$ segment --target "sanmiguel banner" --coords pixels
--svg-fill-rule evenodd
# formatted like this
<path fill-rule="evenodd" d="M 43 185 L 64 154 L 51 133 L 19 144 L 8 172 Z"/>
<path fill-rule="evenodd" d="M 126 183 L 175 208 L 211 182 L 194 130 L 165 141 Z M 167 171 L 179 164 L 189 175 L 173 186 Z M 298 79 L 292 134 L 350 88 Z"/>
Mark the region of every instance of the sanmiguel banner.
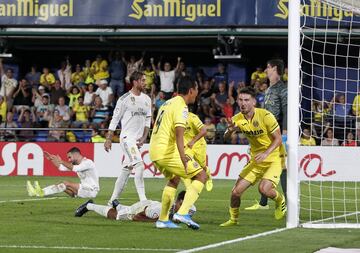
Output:
<path fill-rule="evenodd" d="M 272 27 L 286 26 L 288 17 L 288 0 L 105 0 L 101 1 L 95 0 L 0 0 L 0 26 L 25 26 L 34 27 L 39 26 L 106 27 L 110 26 L 115 27 L 180 26 L 192 27 L 199 26 L 226 27 L 230 26 L 239 27 L 251 27 L 255 26 Z M 307 0 L 301 7 L 301 13 L 315 17 L 325 18 L 329 17 L 332 21 L 350 20 L 353 14 L 327 5 L 317 0 Z M 360 21 L 359 16 L 354 19 Z"/>

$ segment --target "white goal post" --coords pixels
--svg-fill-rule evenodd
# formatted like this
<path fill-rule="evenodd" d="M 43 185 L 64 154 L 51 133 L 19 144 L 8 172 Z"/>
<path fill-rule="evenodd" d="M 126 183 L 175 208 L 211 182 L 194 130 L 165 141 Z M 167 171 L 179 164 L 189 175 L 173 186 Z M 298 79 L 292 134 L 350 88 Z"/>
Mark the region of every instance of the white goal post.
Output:
<path fill-rule="evenodd" d="M 360 177 L 356 169 L 360 168 L 356 163 L 346 161 L 344 157 L 349 160 L 360 158 L 360 0 L 289 0 L 288 49 L 288 67 L 289 73 L 288 90 L 288 183 L 287 202 L 288 206 L 287 227 L 291 228 L 299 226 L 313 228 L 360 228 Z M 315 173 L 306 173 L 304 167 Z M 329 170 L 323 172 L 324 163 Z M 318 147 L 311 147 L 306 145 L 314 145 L 315 141 Z M 318 165 L 314 166 L 314 158 L 318 161 Z"/>

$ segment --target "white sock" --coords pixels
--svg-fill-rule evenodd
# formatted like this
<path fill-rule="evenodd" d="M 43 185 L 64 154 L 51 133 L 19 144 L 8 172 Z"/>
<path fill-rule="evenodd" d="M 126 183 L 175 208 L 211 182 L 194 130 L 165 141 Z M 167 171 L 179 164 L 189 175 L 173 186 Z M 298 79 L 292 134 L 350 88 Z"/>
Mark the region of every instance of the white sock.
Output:
<path fill-rule="evenodd" d="M 107 217 L 107 215 L 109 211 L 112 207 L 101 205 L 94 204 L 90 203 L 88 203 L 86 207 L 87 207 L 88 210 L 93 211 L 97 213 L 102 216 Z"/>
<path fill-rule="evenodd" d="M 110 202 L 111 202 L 119 197 L 119 196 L 122 192 L 126 185 L 130 174 L 131 172 L 129 169 L 125 168 L 123 168 L 120 173 L 120 174 L 115 183 L 113 192 L 111 197 L 109 201 Z"/>
<path fill-rule="evenodd" d="M 136 164 L 134 168 L 135 172 L 135 175 L 134 180 L 136 188 L 140 201 L 147 200 L 145 193 L 144 178 L 143 179 L 144 168 L 145 170 L 143 162 L 139 162 L 141 163 Z"/>
<path fill-rule="evenodd" d="M 58 193 L 63 192 L 67 189 L 66 188 L 65 184 L 61 183 L 57 185 L 51 185 L 44 188 L 43 187 L 44 196 L 52 195 Z"/>

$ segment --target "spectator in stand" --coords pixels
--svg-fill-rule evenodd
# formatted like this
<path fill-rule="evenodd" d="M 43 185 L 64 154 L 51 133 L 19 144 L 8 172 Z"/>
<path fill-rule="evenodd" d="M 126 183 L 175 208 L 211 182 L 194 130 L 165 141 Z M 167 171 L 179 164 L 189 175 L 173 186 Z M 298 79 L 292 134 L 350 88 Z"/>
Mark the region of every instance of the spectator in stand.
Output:
<path fill-rule="evenodd" d="M 25 79 L 28 81 L 31 86 L 36 88 L 38 87 L 40 83 L 40 79 L 41 73 L 37 71 L 36 65 L 32 65 L 31 68 L 30 72 L 29 72 L 25 75 Z"/>
<path fill-rule="evenodd" d="M 235 132 L 231 134 L 230 143 L 228 143 L 234 145 L 239 144 L 239 135 Z"/>
<path fill-rule="evenodd" d="M 80 96 L 78 99 L 78 104 L 73 107 L 72 110 L 72 116 L 75 115 L 75 120 L 72 124 L 73 127 L 76 128 L 83 127 L 81 128 L 86 128 L 89 122 L 88 117 L 89 119 L 90 110 L 89 106 L 85 105 L 84 102 L 84 97 Z"/>
<path fill-rule="evenodd" d="M 141 57 L 137 62 L 135 56 L 130 56 L 130 60 L 128 61 L 126 60 L 124 52 L 122 52 L 122 60 L 125 64 L 127 69 L 127 73 L 125 79 L 127 86 L 128 86 L 127 89 L 130 89 L 130 77 L 135 71 L 139 71 L 144 59 L 145 52 L 142 52 L 142 56 Z"/>
<path fill-rule="evenodd" d="M 145 93 L 147 94 L 152 98 L 154 97 L 156 90 L 155 82 L 156 74 L 154 70 L 152 68 L 151 64 L 147 64 L 143 73 L 144 73 L 146 79 L 145 82 Z"/>
<path fill-rule="evenodd" d="M 200 115 L 201 113 L 200 118 L 203 119 L 207 116 L 210 116 L 210 112 L 211 102 L 212 91 L 210 87 L 210 80 L 205 80 L 203 83 L 201 92 L 199 94 L 199 98 Z"/>
<path fill-rule="evenodd" d="M 102 122 L 107 123 L 109 119 L 109 115 L 110 113 L 108 107 L 103 105 L 103 104 L 102 100 L 100 96 L 96 96 L 94 102 L 94 106 L 91 111 L 90 114 L 93 124 L 94 122 L 98 127 Z"/>
<path fill-rule="evenodd" d="M 55 109 L 53 112 L 51 117 L 50 118 L 48 127 L 51 128 L 64 128 L 68 127 L 68 124 L 64 122 L 58 110 Z M 64 130 L 60 130 L 56 129 L 58 130 L 50 130 L 49 133 L 48 137 L 48 141 L 57 142 L 64 142 L 65 140 L 65 132 Z"/>
<path fill-rule="evenodd" d="M 288 79 L 288 69 L 287 66 L 284 70 L 284 74 L 282 76 L 282 81 L 285 83 L 287 83 Z"/>
<path fill-rule="evenodd" d="M 351 106 L 350 104 L 346 104 L 345 95 L 343 94 L 338 94 L 340 95 L 335 95 L 329 104 L 329 110 L 332 110 L 333 114 L 335 118 L 335 121 L 340 122 L 344 122 L 349 114 L 351 110 Z"/>
<path fill-rule="evenodd" d="M 178 71 L 181 60 L 181 57 L 177 57 L 177 65 L 175 69 L 171 71 L 171 65 L 169 62 L 165 62 L 164 65 L 164 71 L 161 70 L 161 59 L 158 63 L 157 69 L 155 65 L 152 57 L 151 61 L 152 67 L 153 69 L 157 74 L 160 78 L 160 91 L 164 92 L 166 100 L 170 99 L 173 95 L 175 87 L 175 83 L 174 83 L 177 70 Z"/>
<path fill-rule="evenodd" d="M 59 114 L 64 122 L 69 122 L 71 113 L 70 112 L 69 105 L 68 107 L 65 103 L 65 97 L 60 97 L 58 100 L 58 102 L 55 108 L 59 113 Z"/>
<path fill-rule="evenodd" d="M 102 100 L 103 106 L 111 107 L 114 98 L 113 96 L 113 92 L 111 88 L 109 86 L 108 88 L 108 83 L 107 81 L 103 79 L 104 80 L 100 80 L 98 86 L 100 87 L 96 90 L 95 94 L 98 96 L 100 96 Z"/>
<path fill-rule="evenodd" d="M 268 87 L 268 85 L 265 81 L 264 83 L 262 83 L 259 87 L 257 91 L 256 99 L 257 103 L 257 107 L 260 108 L 264 108 L 265 106 L 265 94 Z"/>
<path fill-rule="evenodd" d="M 20 80 L 18 88 L 16 90 L 13 95 L 13 102 L 14 106 L 18 111 L 21 107 L 25 107 L 29 109 L 33 105 L 32 98 L 32 91 L 31 87 L 28 83 L 26 79 L 25 78 Z"/>
<path fill-rule="evenodd" d="M 34 111 L 35 107 L 30 110 L 24 107 L 22 107 L 20 111 L 21 111 L 20 115 L 18 119 L 18 123 L 19 127 L 24 128 L 35 128 L 36 126 L 36 116 Z M 19 141 L 25 141 L 23 142 L 33 141 L 34 139 L 34 130 L 22 130 L 20 129 L 18 136 Z"/>
<path fill-rule="evenodd" d="M 108 62 L 104 59 L 102 57 L 99 53 L 96 57 L 96 60 L 92 63 L 91 67 L 91 71 L 94 77 L 95 81 L 101 80 L 104 79 L 108 79 L 110 76 L 108 69 Z"/>
<path fill-rule="evenodd" d="M 180 61 L 178 71 L 176 71 L 175 76 L 175 82 L 174 80 L 175 85 L 179 82 L 180 78 L 184 77 L 185 76 L 191 76 L 189 72 L 188 72 L 185 64 L 184 61 Z M 199 87 L 201 84 L 202 83 L 198 83 Z"/>
<path fill-rule="evenodd" d="M 229 98 L 228 93 L 228 92 L 226 89 L 226 84 L 223 80 L 219 85 L 219 91 L 211 96 L 211 101 L 212 107 L 210 111 L 210 115 L 214 118 L 217 116 L 224 116 L 223 112 L 223 108 L 226 103 L 227 99 Z M 232 85 L 230 89 L 234 87 Z"/>
<path fill-rule="evenodd" d="M 103 143 L 107 140 L 101 135 L 100 136 L 100 132 L 98 127 L 93 127 L 92 130 L 91 136 L 92 136 L 90 141 L 93 143 Z"/>
<path fill-rule="evenodd" d="M 81 64 L 77 64 L 75 68 L 75 72 L 71 74 L 71 80 L 72 84 L 77 85 L 81 85 L 79 84 L 85 83 L 85 74 L 80 65 Z"/>
<path fill-rule="evenodd" d="M 322 126 L 325 125 L 326 117 L 329 111 L 329 109 L 324 106 L 326 104 L 321 101 L 313 100 L 312 103 L 312 116 L 314 129 L 318 136 L 320 134 L 322 130 Z"/>
<path fill-rule="evenodd" d="M 125 76 L 126 68 L 125 64 L 122 60 L 120 52 L 116 51 L 114 57 L 113 56 L 113 52 L 110 52 L 109 57 L 110 64 L 109 67 L 109 71 L 111 79 L 110 80 L 110 86 L 113 92 L 115 97 L 115 101 L 124 94 L 125 86 L 124 80 Z"/>
<path fill-rule="evenodd" d="M 5 121 L 7 112 L 7 108 L 6 97 L 5 97 L 1 95 L 0 96 L 0 115 L 1 119 L 0 124 L 3 121 Z"/>
<path fill-rule="evenodd" d="M 155 107 L 157 110 L 166 102 L 164 93 L 161 90 L 158 94 L 158 98 L 157 98 L 155 103 Z"/>
<path fill-rule="evenodd" d="M 339 142 L 338 139 L 334 138 L 334 133 L 333 128 L 330 127 L 330 124 L 328 124 L 325 129 L 324 132 L 324 137 L 321 142 L 321 146 L 339 146 Z"/>
<path fill-rule="evenodd" d="M 91 69 L 91 62 L 88 58 L 85 62 L 85 67 L 84 65 L 83 70 L 85 77 L 85 84 L 95 83 L 94 75 Z"/>
<path fill-rule="evenodd" d="M 44 128 L 48 127 L 50 119 L 54 110 L 54 105 L 49 103 L 50 99 L 49 94 L 45 93 L 42 96 L 42 104 L 37 107 L 36 110 L 36 114 L 38 122 L 40 125 L 40 127 Z"/>
<path fill-rule="evenodd" d="M 69 106 L 70 108 L 74 107 L 74 105 L 78 104 L 78 98 L 83 95 L 81 94 L 82 90 L 79 87 L 74 85 L 74 86 L 71 87 L 70 90 L 67 95 L 69 99 Z"/>
<path fill-rule="evenodd" d="M 300 140 L 300 145 L 305 146 L 316 146 L 316 142 L 314 138 L 311 136 L 311 132 L 309 128 L 307 127 L 305 127 L 302 132 Z"/>
<path fill-rule="evenodd" d="M 354 138 L 355 138 L 353 133 L 350 130 L 347 134 L 347 138 L 346 139 L 342 144 L 342 146 L 357 146 L 357 143 Z"/>
<path fill-rule="evenodd" d="M 50 89 L 55 82 L 55 77 L 51 72 L 50 74 L 49 68 L 45 67 L 43 69 L 43 73 L 40 77 L 40 84 L 44 86 L 45 87 L 50 90 Z"/>
<path fill-rule="evenodd" d="M 251 85 L 253 85 L 254 86 L 256 81 L 261 82 L 259 83 L 263 83 L 267 81 L 267 75 L 264 71 L 262 67 L 257 67 L 255 73 L 254 71 L 251 75 Z"/>
<path fill-rule="evenodd" d="M 10 68 L 4 69 L 3 60 L 4 59 L 0 58 L 0 68 L 1 82 L 0 95 L 6 97 L 7 107 L 9 109 L 11 108 L 13 103 L 13 99 L 12 97 L 18 85 L 18 81 L 14 78 L 14 74 L 13 69 Z"/>
<path fill-rule="evenodd" d="M 12 119 L 14 119 L 14 115 L 13 112 L 9 111 L 6 116 L 6 121 L 0 124 L 0 128 L 18 128 L 18 127 L 17 123 Z M 1 130 L 0 133 L 0 140 L 7 141 L 17 141 L 16 131 L 14 130 Z"/>
<path fill-rule="evenodd" d="M 352 104 L 352 112 L 354 116 L 360 117 L 360 94 L 359 94 L 355 96 Z"/>
<path fill-rule="evenodd" d="M 215 125 L 211 122 L 211 118 L 207 117 L 205 119 L 204 125 L 206 126 L 207 132 L 205 136 L 205 139 L 207 142 L 208 143 L 214 144 L 215 142 L 216 133 L 216 129 Z"/>
<path fill-rule="evenodd" d="M 40 107 L 38 106 L 43 105 L 43 101 L 42 96 L 47 93 L 45 92 L 46 90 L 44 86 L 40 85 L 37 91 L 33 86 L 32 93 L 32 101 L 34 105 L 35 108 Z"/>
<path fill-rule="evenodd" d="M 94 100 L 96 95 L 94 89 L 94 85 L 93 83 L 89 83 L 86 88 L 86 90 L 84 94 L 84 104 L 88 106 L 94 105 L 93 104 Z"/>
<path fill-rule="evenodd" d="M 224 144 L 224 139 L 223 137 L 228 125 L 225 117 L 221 117 L 219 122 L 216 126 L 216 135 L 217 143 L 220 144 Z"/>
<path fill-rule="evenodd" d="M 220 83 L 224 83 L 227 84 L 228 82 L 228 74 L 226 71 L 225 65 L 223 63 L 219 63 L 218 66 L 218 72 L 217 72 L 213 75 L 212 80 L 211 87 L 212 85 L 213 92 L 218 92 Z"/>
<path fill-rule="evenodd" d="M 61 66 L 59 70 L 57 71 L 57 75 L 61 83 L 61 86 L 65 88 L 65 90 L 68 90 L 72 85 L 71 79 L 72 73 L 71 68 L 72 68 L 69 60 L 69 56 L 66 56 L 66 61 L 61 62 Z"/>
<path fill-rule="evenodd" d="M 210 85 L 210 81 L 204 72 L 205 71 L 201 68 L 200 68 L 196 70 L 195 79 L 202 91 L 203 87 L 203 83 L 207 80 L 209 80 L 209 87 Z"/>
<path fill-rule="evenodd" d="M 50 103 L 53 104 L 58 104 L 59 98 L 62 97 L 67 97 L 66 92 L 66 90 L 62 86 L 60 80 L 57 79 L 52 87 L 51 86 L 50 93 L 50 99 L 51 97 Z"/>

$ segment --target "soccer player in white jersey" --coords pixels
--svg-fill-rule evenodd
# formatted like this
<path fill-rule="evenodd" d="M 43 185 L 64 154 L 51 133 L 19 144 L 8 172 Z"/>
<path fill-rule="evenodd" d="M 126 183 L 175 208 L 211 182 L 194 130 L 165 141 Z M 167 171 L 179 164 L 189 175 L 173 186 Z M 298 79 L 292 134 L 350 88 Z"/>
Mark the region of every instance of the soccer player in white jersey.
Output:
<path fill-rule="evenodd" d="M 93 211 L 109 219 L 118 220 L 142 221 L 147 222 L 145 221 L 153 222 L 157 220 L 161 211 L 161 204 L 159 201 L 145 200 L 137 202 L 130 206 L 122 205 L 117 202 L 117 200 L 113 201 L 112 207 L 108 206 L 94 204 L 91 199 L 76 209 L 75 216 L 80 217 L 89 211 Z M 170 211 L 170 215 L 173 215 L 180 207 L 183 201 L 185 195 L 185 191 L 183 191 L 178 194 L 176 201 Z M 191 216 L 195 214 L 196 210 L 195 206 L 192 206 L 189 211 L 189 213 Z"/>
<path fill-rule="evenodd" d="M 114 110 L 112 119 L 109 126 L 109 129 L 104 147 L 107 152 L 111 149 L 113 135 L 119 122 L 121 123 L 120 144 L 124 154 L 125 158 L 122 164 L 122 169 L 119 176 L 116 181 L 113 193 L 109 201 L 109 206 L 114 199 L 117 199 L 122 192 L 128 180 L 130 173 L 134 168 L 135 176 L 134 180 L 136 188 L 140 201 L 147 199 L 145 193 L 144 181 L 143 177 L 144 169 L 144 164 L 139 150 L 145 142 L 148 135 L 151 121 L 151 100 L 148 95 L 143 93 L 146 79 L 143 73 L 136 71 L 130 76 L 130 81 L 133 86 L 131 90 L 118 99 L 116 106 Z"/>
<path fill-rule="evenodd" d="M 67 181 L 64 181 L 61 183 L 48 186 L 42 189 L 37 181 L 35 181 L 35 185 L 33 186 L 30 181 L 27 181 L 27 189 L 29 196 L 34 196 L 43 197 L 59 193 L 64 192 L 72 197 L 89 198 L 95 198 L 100 190 L 99 184 L 99 180 L 97 172 L 95 165 L 93 161 L 83 156 L 80 151 L 77 147 L 72 147 L 67 153 L 68 162 L 61 159 L 59 155 L 54 155 L 44 151 L 45 158 L 49 160 L 61 171 L 65 171 L 70 170 L 76 172 L 80 179 L 80 183 L 76 183 Z"/>

